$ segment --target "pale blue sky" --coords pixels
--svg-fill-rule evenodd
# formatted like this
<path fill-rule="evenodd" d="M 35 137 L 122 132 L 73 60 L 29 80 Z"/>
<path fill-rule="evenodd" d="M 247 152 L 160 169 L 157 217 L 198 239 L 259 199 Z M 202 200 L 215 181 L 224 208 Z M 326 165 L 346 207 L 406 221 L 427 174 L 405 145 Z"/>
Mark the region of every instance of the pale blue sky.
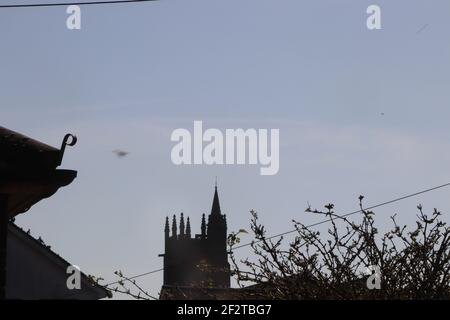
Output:
<path fill-rule="evenodd" d="M 194 232 L 198 232 L 202 212 L 209 213 L 213 194 L 214 176 L 218 176 L 222 210 L 228 215 L 229 231 L 248 226 L 250 209 L 256 209 L 272 234 L 292 229 L 291 218 L 309 223 L 320 219 L 303 213 L 308 200 L 315 207 L 333 201 L 341 213 L 357 209 L 357 196 L 364 193 L 368 205 L 450 181 L 449 121 L 450 115 L 450 3 L 446 0 L 424 1 L 368 1 L 164 0 L 151 3 L 82 7 L 82 31 L 70 31 L 65 28 L 66 8 L 0 9 L 0 124 L 58 147 L 64 134 L 70 132 L 80 137 L 77 146 L 66 151 L 63 167 L 79 170 L 79 176 L 73 184 L 17 219 L 17 223 L 48 242 L 53 249 L 86 272 L 114 280 L 113 271 L 119 269 L 131 275 L 159 268 L 162 262 L 164 216 L 182 211 L 191 217 Z M 205 127 L 226 128 L 280 128 L 280 173 L 275 176 L 259 176 L 259 166 L 174 166 L 170 160 L 170 133 L 178 127 L 192 129 L 193 120 L 203 120 Z M 446 189 L 377 210 L 380 225 L 385 227 L 390 215 L 397 212 L 404 222 L 414 222 L 416 205 L 421 201 L 426 209 L 440 208 L 449 222 L 450 190 Z M 369 31 L 366 27 L 366 7 L 376 3 L 382 7 L 382 31 Z M 162 283 L 162 273 L 143 277 L 140 282 L 156 295 Z M 118 148 L 132 152 L 124 159 L 117 159 L 111 151 Z M 20 2 L 0 0 L 2 4 Z"/>

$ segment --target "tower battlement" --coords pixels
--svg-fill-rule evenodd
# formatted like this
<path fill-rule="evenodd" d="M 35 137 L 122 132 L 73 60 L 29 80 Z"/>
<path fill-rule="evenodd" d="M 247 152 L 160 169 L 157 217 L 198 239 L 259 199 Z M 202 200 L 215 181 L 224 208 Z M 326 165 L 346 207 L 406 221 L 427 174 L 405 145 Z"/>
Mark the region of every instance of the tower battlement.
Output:
<path fill-rule="evenodd" d="M 184 213 L 180 214 L 179 220 L 177 220 L 177 215 L 173 215 L 170 228 L 169 217 L 166 217 L 164 232 L 165 236 L 164 273 L 164 286 L 184 286 L 230 288 L 230 267 L 228 261 L 226 246 L 227 236 L 227 229 L 226 216 L 221 213 L 217 187 L 216 185 L 211 212 L 207 220 L 205 214 L 202 215 L 202 220 L 200 228 L 200 234 L 191 235 L 191 226 L 189 217 L 185 220 Z"/>

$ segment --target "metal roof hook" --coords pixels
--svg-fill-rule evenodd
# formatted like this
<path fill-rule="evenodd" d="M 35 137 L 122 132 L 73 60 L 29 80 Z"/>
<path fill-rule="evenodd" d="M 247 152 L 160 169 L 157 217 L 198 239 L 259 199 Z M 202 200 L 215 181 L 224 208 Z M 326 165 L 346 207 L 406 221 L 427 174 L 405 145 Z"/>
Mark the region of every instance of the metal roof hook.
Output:
<path fill-rule="evenodd" d="M 60 150 L 60 154 L 59 165 L 61 165 L 66 147 L 67 146 L 75 146 L 77 142 L 77 138 L 75 135 L 71 134 L 66 134 L 63 139 L 63 141 Z"/>

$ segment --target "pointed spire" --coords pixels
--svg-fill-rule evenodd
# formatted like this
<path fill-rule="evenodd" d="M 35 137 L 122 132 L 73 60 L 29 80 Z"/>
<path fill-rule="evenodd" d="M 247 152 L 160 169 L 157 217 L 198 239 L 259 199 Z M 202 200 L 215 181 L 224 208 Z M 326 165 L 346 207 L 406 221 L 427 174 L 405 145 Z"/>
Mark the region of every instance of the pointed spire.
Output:
<path fill-rule="evenodd" d="M 180 236 L 181 238 L 184 237 L 185 233 L 185 229 L 184 218 L 183 213 L 181 213 L 180 224 Z"/>
<path fill-rule="evenodd" d="M 172 226 L 172 237 L 176 238 L 177 236 L 177 232 L 176 217 L 177 216 L 173 215 Z"/>
<path fill-rule="evenodd" d="M 214 197 L 212 206 L 211 215 L 221 215 L 220 205 L 219 200 L 217 188 L 217 184 L 216 183 Z"/>
<path fill-rule="evenodd" d="M 165 234 L 166 235 L 164 236 L 169 237 L 169 230 L 170 232 L 169 225 L 169 220 L 168 216 L 166 216 L 165 225 L 165 230 L 164 228 Z"/>
<path fill-rule="evenodd" d="M 190 219 L 191 218 L 187 217 L 186 233 L 187 238 L 189 238 L 190 240 L 191 236 L 191 232 Z"/>
<path fill-rule="evenodd" d="M 205 214 L 202 215 L 201 230 L 201 238 L 204 239 L 206 238 L 206 223 Z"/>

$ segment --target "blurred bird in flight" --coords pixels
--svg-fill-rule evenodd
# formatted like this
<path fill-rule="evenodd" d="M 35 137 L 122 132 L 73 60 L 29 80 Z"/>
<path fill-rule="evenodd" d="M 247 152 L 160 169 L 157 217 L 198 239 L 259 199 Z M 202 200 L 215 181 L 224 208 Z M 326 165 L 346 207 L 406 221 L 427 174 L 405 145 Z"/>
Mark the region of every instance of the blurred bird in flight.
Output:
<path fill-rule="evenodd" d="M 122 150 L 117 149 L 112 151 L 114 152 L 112 153 L 116 154 L 117 157 L 122 158 L 128 155 L 129 153 L 129 152 Z"/>

